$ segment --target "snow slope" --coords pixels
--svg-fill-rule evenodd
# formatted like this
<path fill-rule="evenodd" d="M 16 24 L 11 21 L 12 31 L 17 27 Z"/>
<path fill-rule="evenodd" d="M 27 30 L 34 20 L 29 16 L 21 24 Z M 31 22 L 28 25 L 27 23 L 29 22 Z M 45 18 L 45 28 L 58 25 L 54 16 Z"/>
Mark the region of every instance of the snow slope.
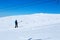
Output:
<path fill-rule="evenodd" d="M 60 14 L 33 14 L 31 15 L 19 15 L 15 16 L 3 17 L 0 18 L 0 40 L 30 40 L 28 39 L 35 40 L 60 40 Z M 18 22 L 18 25 L 20 27 L 15 29 L 14 26 L 14 22 L 17 18 Z"/>

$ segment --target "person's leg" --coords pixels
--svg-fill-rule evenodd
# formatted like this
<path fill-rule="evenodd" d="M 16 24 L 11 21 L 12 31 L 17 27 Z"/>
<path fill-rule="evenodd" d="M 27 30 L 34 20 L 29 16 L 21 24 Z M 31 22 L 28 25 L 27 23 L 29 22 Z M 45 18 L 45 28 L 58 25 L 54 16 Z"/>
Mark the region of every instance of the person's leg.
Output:
<path fill-rule="evenodd" d="M 18 24 L 16 27 L 18 28 Z"/>
<path fill-rule="evenodd" d="M 16 29 L 16 26 L 15 27 Z"/>
<path fill-rule="evenodd" d="M 16 25 L 15 28 L 18 28 L 18 25 Z"/>

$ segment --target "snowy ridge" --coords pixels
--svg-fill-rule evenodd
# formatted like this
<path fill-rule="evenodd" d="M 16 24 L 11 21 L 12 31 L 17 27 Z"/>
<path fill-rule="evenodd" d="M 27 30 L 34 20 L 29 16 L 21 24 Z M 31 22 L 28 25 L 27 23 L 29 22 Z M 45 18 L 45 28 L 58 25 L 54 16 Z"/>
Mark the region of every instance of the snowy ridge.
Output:
<path fill-rule="evenodd" d="M 25 15 L 20 15 L 14 16 L 4 17 L 0 18 L 0 40 L 60 40 L 60 14 L 46 14 L 42 13 L 44 14 L 39 14 Z M 18 20 L 18 25 L 20 27 L 15 29 L 14 27 L 14 23 L 16 19 Z"/>
<path fill-rule="evenodd" d="M 29 27 L 39 26 L 50 25 L 48 24 L 60 23 L 60 14 L 34 14 L 32 15 L 24 15 L 20 16 L 22 15 L 16 16 L 12 16 L 0 18 L 0 27 L 6 28 L 7 27 L 8 28 L 13 27 L 14 29 L 14 22 L 17 18 L 19 25 L 19 27 L 24 27 L 31 26 Z"/>

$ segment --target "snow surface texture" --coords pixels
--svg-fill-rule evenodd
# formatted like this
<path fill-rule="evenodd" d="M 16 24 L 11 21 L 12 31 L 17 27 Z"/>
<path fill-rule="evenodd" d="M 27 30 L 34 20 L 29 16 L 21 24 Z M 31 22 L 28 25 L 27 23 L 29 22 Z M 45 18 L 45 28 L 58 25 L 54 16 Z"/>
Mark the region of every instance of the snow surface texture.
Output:
<path fill-rule="evenodd" d="M 60 14 L 34 14 L 30 15 L 20 15 L 16 16 L 2 17 L 0 19 L 0 40 L 60 40 Z M 14 28 L 15 26 L 15 22 L 16 18 L 18 21 L 18 25 L 19 27 L 18 28 Z"/>

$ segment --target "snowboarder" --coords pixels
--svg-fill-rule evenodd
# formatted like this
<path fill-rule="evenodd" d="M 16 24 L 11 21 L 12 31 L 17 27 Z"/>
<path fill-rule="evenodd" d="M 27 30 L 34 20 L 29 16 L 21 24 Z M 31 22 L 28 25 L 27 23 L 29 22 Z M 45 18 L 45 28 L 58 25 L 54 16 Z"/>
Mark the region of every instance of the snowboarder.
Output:
<path fill-rule="evenodd" d="M 18 23 L 16 19 L 15 22 L 15 28 L 18 28 Z"/>

